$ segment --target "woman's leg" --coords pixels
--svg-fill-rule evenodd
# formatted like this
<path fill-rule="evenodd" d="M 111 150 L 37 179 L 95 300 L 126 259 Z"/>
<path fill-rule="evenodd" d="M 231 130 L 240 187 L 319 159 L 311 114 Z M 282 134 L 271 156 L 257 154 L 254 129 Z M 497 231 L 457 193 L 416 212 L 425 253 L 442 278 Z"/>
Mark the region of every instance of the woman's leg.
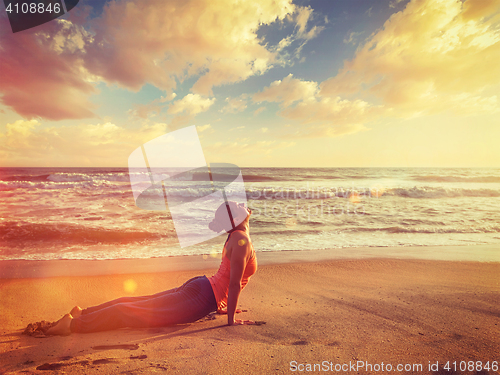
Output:
<path fill-rule="evenodd" d="M 166 295 L 177 292 L 181 287 L 172 288 L 172 289 L 164 291 L 151 295 L 144 296 L 128 297 L 123 297 L 94 306 L 83 309 L 81 313 L 86 314 L 94 312 L 111 306 L 117 304 L 122 303 L 137 302 L 151 299 Z"/>
<path fill-rule="evenodd" d="M 197 320 L 217 309 L 215 298 L 209 281 L 204 275 L 190 280 L 173 292 L 167 293 L 160 293 L 154 298 L 149 298 L 127 302 L 114 303 L 100 309 L 85 314 L 71 321 L 71 332 L 93 332 L 109 330 L 127 327 L 138 328 L 164 326 L 192 322 Z"/>

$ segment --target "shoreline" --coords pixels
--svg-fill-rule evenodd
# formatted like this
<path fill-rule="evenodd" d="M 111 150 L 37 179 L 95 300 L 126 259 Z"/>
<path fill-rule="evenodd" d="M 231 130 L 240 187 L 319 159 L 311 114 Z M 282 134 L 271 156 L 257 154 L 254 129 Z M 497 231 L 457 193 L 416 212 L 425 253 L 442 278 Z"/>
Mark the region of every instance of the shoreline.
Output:
<path fill-rule="evenodd" d="M 220 252 L 217 256 L 203 255 L 193 255 L 171 256 L 158 258 L 89 260 L 79 259 L 33 260 L 0 260 L 0 279 L 13 279 L 70 276 L 93 276 L 102 275 L 155 273 L 217 269 L 220 263 Z M 259 265 L 271 265 L 328 261 L 347 259 L 406 259 L 480 262 L 500 262 L 500 245 L 491 244 L 486 245 L 438 246 L 367 247 L 312 250 L 257 251 Z"/>

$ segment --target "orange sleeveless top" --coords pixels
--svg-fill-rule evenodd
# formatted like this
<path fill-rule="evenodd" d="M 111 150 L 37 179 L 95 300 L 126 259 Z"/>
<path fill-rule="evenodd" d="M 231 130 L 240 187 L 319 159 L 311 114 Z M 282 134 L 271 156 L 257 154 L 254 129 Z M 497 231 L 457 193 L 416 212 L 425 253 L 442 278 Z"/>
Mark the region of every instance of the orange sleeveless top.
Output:
<path fill-rule="evenodd" d="M 227 301 L 230 278 L 230 259 L 225 256 L 225 244 L 224 247 L 221 264 L 216 274 L 208 278 L 211 284 L 217 304 L 218 309 L 225 308 L 227 305 Z M 246 285 L 250 277 L 257 271 L 257 258 L 256 260 L 255 250 L 252 258 L 247 263 L 241 280 L 242 290 Z"/>

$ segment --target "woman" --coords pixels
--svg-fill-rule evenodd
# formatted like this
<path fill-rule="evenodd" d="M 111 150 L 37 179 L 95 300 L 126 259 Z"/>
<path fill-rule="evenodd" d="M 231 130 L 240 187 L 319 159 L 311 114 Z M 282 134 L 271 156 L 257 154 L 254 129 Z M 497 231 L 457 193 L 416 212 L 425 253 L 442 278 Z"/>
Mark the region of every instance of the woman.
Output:
<path fill-rule="evenodd" d="M 223 249 L 221 264 L 217 273 L 211 277 L 201 276 L 189 280 L 180 287 L 155 294 L 150 296 L 136 297 L 125 297 L 82 310 L 76 306 L 45 333 L 49 335 L 68 335 L 74 332 L 96 332 L 126 327 L 139 328 L 163 326 L 193 322 L 215 311 L 228 316 L 228 325 L 247 325 L 256 323 L 250 320 L 235 319 L 235 313 L 240 312 L 236 309 L 241 290 L 245 287 L 250 277 L 257 271 L 257 263 L 254 249 L 251 243 L 249 233 L 249 219 L 252 211 L 246 208 L 244 204 L 234 202 L 223 203 L 217 210 L 215 217 L 209 225 L 210 229 L 216 232 L 226 230 L 229 234 Z M 233 216 L 242 222 L 235 226 Z"/>

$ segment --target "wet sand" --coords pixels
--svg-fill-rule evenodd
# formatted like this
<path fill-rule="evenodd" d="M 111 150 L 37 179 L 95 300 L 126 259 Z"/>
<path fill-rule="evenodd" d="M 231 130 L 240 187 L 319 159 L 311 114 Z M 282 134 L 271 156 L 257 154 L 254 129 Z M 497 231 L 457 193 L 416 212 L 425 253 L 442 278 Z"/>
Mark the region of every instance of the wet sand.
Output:
<path fill-rule="evenodd" d="M 332 259 L 298 262 L 292 257 L 280 264 L 261 262 L 259 269 L 241 295 L 240 308 L 248 310 L 240 318 L 267 321 L 266 325 L 227 327 L 225 316 L 216 315 L 188 325 L 150 329 L 128 329 L 63 337 L 36 338 L 20 334 L 27 324 L 41 320 L 57 320 L 76 304 L 86 307 L 125 295 L 145 295 L 178 286 L 191 277 L 202 274 L 211 275 L 216 271 L 219 260 L 210 260 L 205 269 L 192 269 L 187 265 L 179 271 L 124 273 L 125 269 L 117 266 L 114 274 L 94 274 L 88 263 L 82 262 L 74 270 L 79 276 L 0 278 L 0 373 L 39 373 L 44 370 L 57 370 L 69 374 L 148 374 L 158 372 L 186 374 L 218 374 L 222 373 L 259 374 L 286 374 L 316 369 L 316 373 L 383 373 L 375 367 L 390 364 L 394 373 L 399 365 L 412 366 L 413 370 L 403 372 L 416 374 L 431 373 L 428 366 L 437 364 L 440 369 L 449 361 L 459 366 L 461 361 L 500 362 L 500 262 L 451 261 L 416 259 Z M 68 271 L 68 263 L 55 263 Z"/>

